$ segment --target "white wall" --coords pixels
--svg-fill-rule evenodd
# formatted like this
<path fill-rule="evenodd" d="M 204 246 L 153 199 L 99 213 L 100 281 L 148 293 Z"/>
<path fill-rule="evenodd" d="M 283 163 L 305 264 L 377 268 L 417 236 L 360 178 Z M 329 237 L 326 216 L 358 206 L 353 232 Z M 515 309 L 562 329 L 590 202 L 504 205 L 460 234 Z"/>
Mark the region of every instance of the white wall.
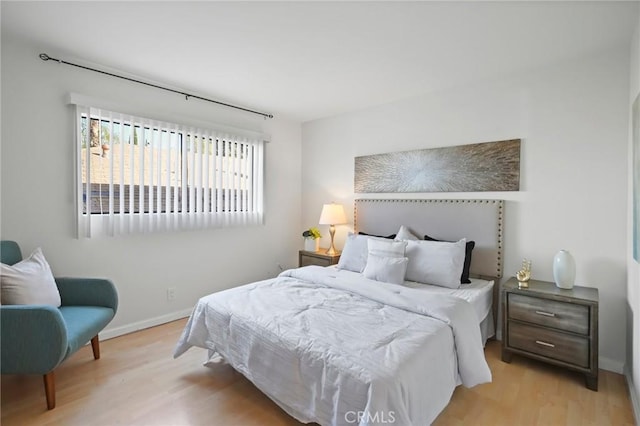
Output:
<path fill-rule="evenodd" d="M 633 259 L 633 233 L 632 222 L 633 212 L 632 208 L 633 202 L 633 163 L 632 134 L 630 129 L 628 154 L 629 161 L 628 174 L 628 224 L 627 228 L 628 242 L 627 260 L 628 266 L 627 296 L 628 300 L 626 373 L 637 422 L 640 423 L 640 292 L 640 265 Z M 636 98 L 640 93 L 640 14 L 632 40 L 630 54 L 631 58 L 630 63 L 629 112 L 631 117 L 632 106 Z M 631 120 L 629 128 L 631 129 Z"/>
<path fill-rule="evenodd" d="M 25 254 L 41 246 L 56 276 L 110 277 L 118 288 L 120 300 L 119 312 L 103 337 L 113 335 L 188 314 L 198 298 L 214 291 L 273 276 L 279 272 L 278 264 L 287 267 L 296 266 L 300 239 L 297 234 L 300 222 L 300 124 L 276 119 L 264 121 L 262 117 L 236 112 L 197 100 L 186 101 L 180 96 L 71 67 L 39 60 L 39 49 L 22 41 L 2 38 L 2 171 L 1 238 L 19 241 Z M 217 229 L 82 240 L 74 239 L 73 170 L 73 111 L 64 101 L 70 91 L 129 105 L 153 117 L 174 119 L 178 121 L 193 120 L 224 124 L 261 131 L 271 135 L 271 142 L 266 147 L 266 197 L 264 226 L 247 228 Z M 165 296 L 168 286 L 176 289 L 176 299 L 170 303 Z"/>
<path fill-rule="evenodd" d="M 569 249 L 577 261 L 577 285 L 600 288 L 600 367 L 622 373 L 625 357 L 626 251 L 627 155 L 629 56 L 627 45 L 598 55 L 480 84 L 417 97 L 331 118 L 304 123 L 302 130 L 302 155 L 305 160 L 302 175 L 303 226 L 316 224 L 322 203 L 334 200 L 352 210 L 354 156 L 518 138 L 522 139 L 521 166 L 521 191 L 504 193 L 406 194 L 404 198 L 500 198 L 506 200 L 505 225 L 505 278 L 514 275 L 525 257 L 533 260 L 533 278 L 552 281 L 552 258 L 559 249 Z M 341 248 L 348 226 L 343 226 L 336 233 Z"/>

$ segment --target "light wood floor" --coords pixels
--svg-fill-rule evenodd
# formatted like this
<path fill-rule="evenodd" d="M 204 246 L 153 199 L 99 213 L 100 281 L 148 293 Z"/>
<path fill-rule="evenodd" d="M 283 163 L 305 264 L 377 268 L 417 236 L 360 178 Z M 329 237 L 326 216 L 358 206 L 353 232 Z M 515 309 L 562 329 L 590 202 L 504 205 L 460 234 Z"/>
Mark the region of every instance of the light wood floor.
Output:
<path fill-rule="evenodd" d="M 57 406 L 52 412 L 46 409 L 42 378 L 38 376 L 1 376 L 1 425 L 299 425 L 241 375 L 226 365 L 220 365 L 213 369 L 202 366 L 206 351 L 193 348 L 175 361 L 172 357 L 173 348 L 186 321 L 181 320 L 154 328 L 101 342 L 101 359 L 94 362 L 90 347 L 85 347 L 64 363 L 56 372 Z M 470 389 L 458 386 L 449 405 L 436 421 L 434 425 L 599 425 L 635 425 L 624 376 L 600 370 L 599 392 L 587 390 L 580 375 L 515 356 L 511 365 L 500 361 L 499 341 L 492 341 L 487 345 L 486 355 L 493 374 L 493 382 Z"/>

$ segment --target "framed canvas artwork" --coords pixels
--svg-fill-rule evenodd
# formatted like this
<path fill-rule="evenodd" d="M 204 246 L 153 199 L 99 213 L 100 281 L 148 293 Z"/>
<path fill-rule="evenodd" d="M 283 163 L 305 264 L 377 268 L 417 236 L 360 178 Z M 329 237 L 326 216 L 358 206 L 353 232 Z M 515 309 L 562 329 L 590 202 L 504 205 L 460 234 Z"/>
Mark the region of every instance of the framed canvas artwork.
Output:
<path fill-rule="evenodd" d="M 354 189 L 356 193 L 446 192 L 507 191 L 518 191 L 520 178 L 520 139 L 501 141 L 388 153 L 355 157 Z"/>

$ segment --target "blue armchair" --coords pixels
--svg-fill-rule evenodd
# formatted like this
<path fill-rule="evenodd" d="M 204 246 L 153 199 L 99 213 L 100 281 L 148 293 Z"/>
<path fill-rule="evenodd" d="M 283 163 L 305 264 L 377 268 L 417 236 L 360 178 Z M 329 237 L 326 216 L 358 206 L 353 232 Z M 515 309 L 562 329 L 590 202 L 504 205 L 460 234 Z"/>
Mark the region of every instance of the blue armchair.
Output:
<path fill-rule="evenodd" d="M 44 305 L 0 305 L 0 373 L 5 374 L 38 374 L 43 375 L 48 410 L 55 408 L 55 389 L 54 370 L 67 358 L 91 340 L 94 359 L 100 359 L 98 333 L 114 318 L 118 304 L 118 297 L 115 287 L 111 281 L 104 279 L 70 278 L 55 278 L 61 298 L 60 308 Z M 0 262 L 12 265 L 22 260 L 22 255 L 18 244 L 12 241 L 0 241 Z"/>

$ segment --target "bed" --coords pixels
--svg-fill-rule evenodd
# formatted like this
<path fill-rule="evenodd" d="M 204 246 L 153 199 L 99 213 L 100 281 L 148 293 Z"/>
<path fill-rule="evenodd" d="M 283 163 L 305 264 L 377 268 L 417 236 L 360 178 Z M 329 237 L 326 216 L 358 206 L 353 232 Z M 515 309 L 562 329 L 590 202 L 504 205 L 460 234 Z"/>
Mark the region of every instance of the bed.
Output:
<path fill-rule="evenodd" d="M 469 283 L 450 288 L 408 280 L 406 271 L 401 282 L 389 283 L 370 273 L 373 253 L 362 271 L 349 267 L 355 260 L 353 248 L 365 241 L 369 247 L 405 247 L 406 257 L 385 257 L 392 265 L 416 263 L 416 258 L 409 258 L 409 243 L 354 233 L 348 237 L 343 254 L 345 261 L 335 267 L 310 266 L 286 271 L 276 278 L 252 283 L 206 296 L 198 301 L 176 346 L 174 357 L 178 357 L 192 346 L 208 349 L 208 362 L 218 362 L 221 358 L 244 375 L 291 416 L 305 423 L 316 422 L 322 425 L 379 425 L 383 424 L 424 425 L 431 423 L 448 403 L 457 385 L 470 387 L 491 381 L 491 373 L 484 357 L 483 344 L 493 334 L 497 288 L 494 284 L 501 274 L 503 201 L 497 200 L 356 200 L 354 223 L 358 231 L 379 236 L 390 236 L 404 229 L 414 235 L 452 243 L 433 244 L 414 241 L 410 247 L 452 247 L 473 240 L 475 245 L 469 266 Z M 383 275 L 394 268 L 385 264 Z"/>

